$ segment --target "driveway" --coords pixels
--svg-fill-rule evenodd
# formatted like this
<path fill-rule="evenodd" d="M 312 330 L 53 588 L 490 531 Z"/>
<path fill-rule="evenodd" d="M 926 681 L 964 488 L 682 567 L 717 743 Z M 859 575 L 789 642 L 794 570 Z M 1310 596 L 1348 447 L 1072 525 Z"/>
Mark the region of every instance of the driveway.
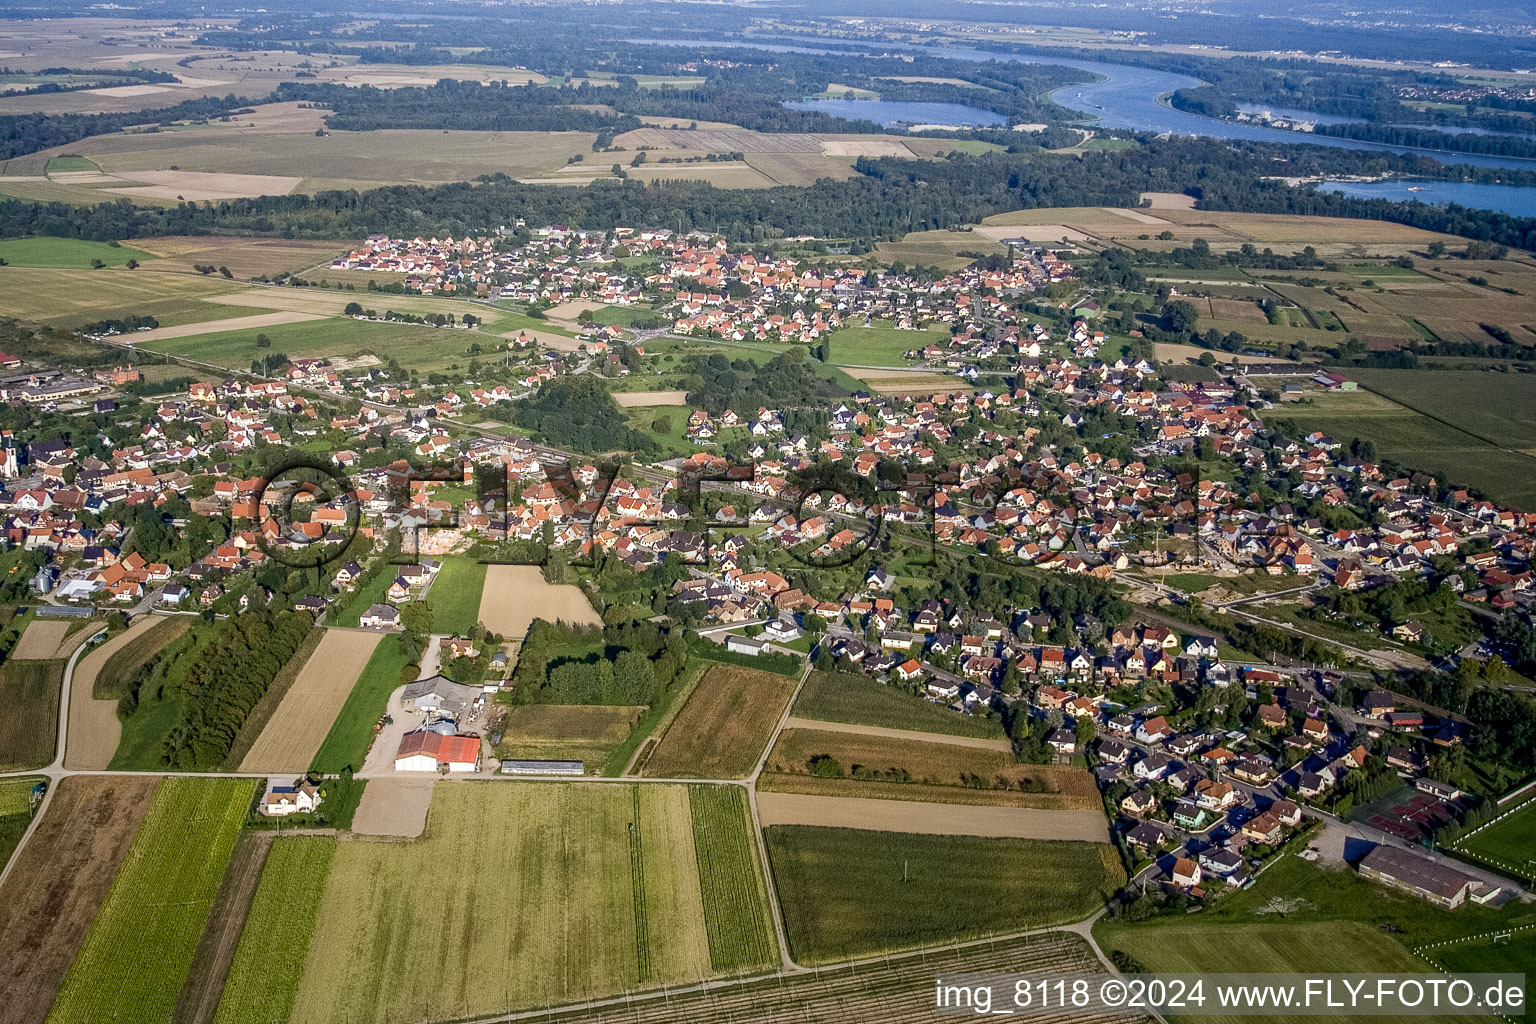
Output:
<path fill-rule="evenodd" d="M 402 737 L 422 724 L 423 716 L 417 711 L 400 708 L 400 698 L 404 685 L 393 690 L 387 703 L 387 712 L 393 719 L 392 723 L 385 725 L 375 738 L 358 776 L 366 778 L 393 778 L 397 774 L 394 769 L 394 756 L 398 749 Z"/>

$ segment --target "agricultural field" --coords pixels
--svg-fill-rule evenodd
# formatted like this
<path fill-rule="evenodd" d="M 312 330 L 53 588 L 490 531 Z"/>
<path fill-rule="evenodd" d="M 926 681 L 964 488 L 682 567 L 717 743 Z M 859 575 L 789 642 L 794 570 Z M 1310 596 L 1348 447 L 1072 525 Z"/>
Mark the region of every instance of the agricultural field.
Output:
<path fill-rule="evenodd" d="M 172 778 L 163 779 L 115 881 L 61 988 L 48 1018 L 54 1024 L 92 1024 L 111 1019 L 162 1020 L 169 1017 L 188 972 L 207 917 L 218 891 L 243 820 L 255 793 L 255 784 L 248 780 Z"/>
<path fill-rule="evenodd" d="M 128 692 L 131 678 L 161 650 L 188 628 L 190 620 L 183 616 L 145 616 L 131 628 L 115 643 L 110 641 L 89 657 L 105 656 L 93 679 L 82 679 L 83 662 L 78 665 L 74 683 L 87 682 L 92 697 L 98 700 L 116 700 Z"/>
<path fill-rule="evenodd" d="M 1528 876 L 1534 866 L 1531 860 L 1536 859 L 1536 800 L 1528 802 L 1508 817 L 1456 842 L 1454 848 L 1475 858 L 1506 866 L 1506 870 L 1521 872 L 1521 877 Z"/>
<path fill-rule="evenodd" d="M 237 281 L 289 271 L 309 277 L 312 268 L 322 276 L 332 258 L 350 249 L 353 243 L 346 241 L 198 236 L 166 236 L 134 241 L 134 245 L 156 258 L 143 268 L 157 272 L 195 274 L 195 265 L 210 265 L 228 268 Z"/>
<path fill-rule="evenodd" d="M 1004 734 L 1001 724 L 986 718 L 959 714 L 918 696 L 875 681 L 861 674 L 812 671 L 793 704 L 793 715 L 802 718 L 955 735 L 1002 739 Z"/>
<path fill-rule="evenodd" d="M 601 625 L 601 620 L 580 588 L 573 585 L 553 585 L 547 582 L 538 566 L 492 565 L 487 570 L 479 607 L 479 618 L 489 631 L 510 639 L 522 639 L 534 618 L 580 625 Z"/>
<path fill-rule="evenodd" d="M 239 770 L 244 773 L 275 772 L 302 773 L 312 763 L 382 638 L 378 634 L 341 630 L 324 630 L 312 654 L 304 660 L 272 715 L 240 763 Z"/>
<path fill-rule="evenodd" d="M 1102 810 L 1046 808 L 885 799 L 880 796 L 832 795 L 760 791 L 757 796 L 758 822 L 763 826 L 816 826 L 849 828 L 870 832 L 1103 843 L 1110 839 Z"/>
<path fill-rule="evenodd" d="M 182 987 L 172 1014 L 172 1024 L 188 1021 L 207 1021 L 213 1016 L 238 943 L 239 937 L 273 840 L 273 835 L 264 831 L 244 830 L 238 837 L 191 962 L 186 982 Z"/>
<path fill-rule="evenodd" d="M 737 786 L 692 785 L 688 788 L 701 895 L 708 934 L 711 965 L 716 972 L 727 974 L 748 971 L 773 962 L 779 955 L 767 910 L 767 900 L 758 853 L 751 834 L 751 824 L 745 791 Z"/>
<path fill-rule="evenodd" d="M 67 777 L 58 781 L 47 812 L 32 837 L 17 855 L 17 861 L 0 892 L 0 990 L 7 994 L 0 1002 L 0 1021 L 4 1024 L 35 1024 L 43 1020 L 130 847 L 148 808 L 158 780 L 146 777 L 96 777 Z"/>
<path fill-rule="evenodd" d="M 468 635 L 479 622 L 479 612 L 486 579 L 487 565 L 467 556 L 445 558 L 437 575 L 428 590 L 427 603 L 432 611 L 433 632 Z"/>
<path fill-rule="evenodd" d="M 498 758 L 582 760 L 591 771 L 600 768 L 611 753 L 627 740 L 647 708 L 635 706 L 530 704 L 514 707 L 504 723 L 502 741 L 495 751 Z"/>
<path fill-rule="evenodd" d="M 675 1021 L 724 1021 L 730 1024 L 785 1024 L 789 1021 L 848 1024 L 878 1021 L 888 1024 L 930 1024 L 939 1019 L 933 1013 L 933 979 L 973 972 L 979 959 L 989 971 L 1015 973 L 1101 973 L 1105 969 L 1079 935 L 1057 931 L 1023 938 L 985 942 L 977 947 L 950 947 L 890 956 L 855 966 L 834 967 L 715 986 L 704 992 L 678 992 L 630 997 L 619 1003 L 558 1014 L 558 1019 L 573 1024 L 662 1024 Z M 1094 1016 L 1095 1021 L 1129 1024 L 1145 1020 L 1128 1014 L 1120 1017 Z"/>
<path fill-rule="evenodd" d="M 875 833 L 842 828 L 778 826 L 765 829 L 764 834 L 792 954 L 799 963 L 818 964 L 1067 923 L 1089 916 L 1125 881 L 1117 852 L 1107 844 Z M 966 884 L 957 877 L 955 865 L 965 865 L 965 875 L 986 883 Z"/>
<path fill-rule="evenodd" d="M 151 253 L 115 243 L 97 242 L 55 237 L 0 239 L 0 259 L 7 265 L 24 268 L 63 269 L 90 270 L 98 260 L 105 267 L 120 267 L 132 259 L 142 263 L 155 259 Z"/>
<path fill-rule="evenodd" d="M 712 665 L 644 763 L 642 775 L 663 778 L 743 778 L 751 773 L 795 690 L 796 680 L 777 674 L 730 665 Z"/>
<path fill-rule="evenodd" d="M 1536 458 L 1522 452 L 1500 448 L 1447 422 L 1408 409 L 1379 395 L 1364 391 L 1352 393 L 1329 393 L 1316 396 L 1310 404 L 1291 405 L 1270 414 L 1270 420 L 1292 422 L 1305 431 L 1320 430 L 1346 443 L 1357 437 L 1374 442 L 1379 456 L 1392 459 L 1409 468 L 1435 474 L 1451 484 L 1475 488 L 1494 500 L 1525 508 L 1536 507 L 1536 485 L 1531 474 Z M 1438 371 L 1410 371 L 1430 374 Z"/>
<path fill-rule="evenodd" d="M 21 636 L 10 655 L 13 660 L 41 661 L 69 656 L 70 650 L 63 650 L 66 639 L 78 626 L 76 622 L 66 619 L 31 618 L 26 624 Z"/>
<path fill-rule="evenodd" d="M 839 777 L 920 784 L 925 786 L 1007 790 L 1050 797 L 1038 805 L 1068 809 L 1098 809 L 1099 798 L 1091 776 L 1086 770 L 1066 767 L 1018 764 L 1003 742 L 995 749 L 944 742 L 938 737 L 862 734 L 854 730 L 826 730 L 794 727 L 794 720 L 780 735 L 767 760 L 766 771 L 788 774 L 814 774 L 811 763 L 830 756 L 837 764 Z"/>
<path fill-rule="evenodd" d="M 829 335 L 830 362 L 841 365 L 902 367 L 908 365 L 903 358 L 906 352 L 933 344 L 947 345 L 950 335 L 949 330 L 941 325 L 914 330 L 899 330 L 888 324 L 848 327 Z"/>
<path fill-rule="evenodd" d="M 714 956 L 749 967 L 768 967 L 751 938 L 736 931 L 710 939 L 688 786 L 495 782 L 437 785 L 425 835 L 411 843 L 339 843 L 332 860 L 290 1018 L 297 1024 L 378 1024 L 473 1016 L 584 1000 L 636 989 L 693 982 L 715 975 Z M 708 897 L 733 907 L 715 920 L 740 913 L 744 894 L 711 883 Z M 706 857 L 730 859 L 732 846 L 706 830 Z M 504 963 L 511 954 L 518 969 L 487 972 L 485 963 Z M 704 808 L 706 822 L 725 822 L 717 808 Z M 352 955 L 356 949 L 372 949 L 368 958 Z"/>
<path fill-rule="evenodd" d="M 0 718 L 0 771 L 16 771 L 44 767 L 54 758 L 58 727 L 60 697 L 66 660 L 61 659 L 26 661 L 13 658 L 0 666 L 0 706 L 7 710 Z"/>
<path fill-rule="evenodd" d="M 297 967 L 305 962 L 320 902 L 337 842 L 331 838 L 306 836 L 283 839 L 274 843 L 264 865 L 214 1017 L 214 1024 L 266 1024 L 288 1020 L 301 978 Z"/>
<path fill-rule="evenodd" d="M 888 264 L 900 262 L 912 266 L 936 267 L 944 271 L 952 271 L 964 268 L 974 261 L 976 252 L 983 255 L 1003 254 L 1007 249 L 994 238 L 979 230 L 969 231 L 932 230 L 907 233 L 899 242 L 879 242 L 874 251 L 875 256 Z"/>
<path fill-rule="evenodd" d="M 1469 434 L 1505 447 L 1536 453 L 1536 375 L 1469 371 L 1352 369 L 1347 373 L 1367 388 L 1415 412 L 1449 422 Z"/>
<path fill-rule="evenodd" d="M 310 766 L 311 770 L 331 774 L 361 769 L 374 737 L 374 726 L 386 712 L 390 694 L 402 684 L 401 675 L 408 662 L 395 641 L 391 638 L 378 643 L 334 719 Z"/>
<path fill-rule="evenodd" d="M 10 266 L 0 267 L 0 315 L 12 316 L 58 327 L 73 328 L 90 321 L 123 314 L 153 314 L 164 323 L 171 323 L 169 311 L 202 311 L 202 316 L 192 315 L 192 320 L 210 320 L 230 316 L 226 308 L 190 300 L 229 292 L 241 286 L 226 280 L 187 275 L 148 273 L 144 269 L 60 270 Z"/>

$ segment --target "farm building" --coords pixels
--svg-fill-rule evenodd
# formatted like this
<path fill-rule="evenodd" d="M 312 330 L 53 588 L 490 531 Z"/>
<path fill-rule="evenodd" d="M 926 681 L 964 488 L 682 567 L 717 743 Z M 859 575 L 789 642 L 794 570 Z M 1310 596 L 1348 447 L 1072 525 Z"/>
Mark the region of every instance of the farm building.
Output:
<path fill-rule="evenodd" d="M 406 685 L 401 696 L 401 705 L 422 712 L 443 714 L 458 719 L 481 696 L 479 688 L 451 681 L 438 674 Z"/>
<path fill-rule="evenodd" d="M 1475 879 L 1443 865 L 1392 847 L 1376 846 L 1359 864 L 1360 875 L 1391 887 L 1406 891 L 1448 909 L 1461 905 L 1468 893 L 1477 883 Z"/>
<path fill-rule="evenodd" d="M 436 771 L 443 767 L 452 772 L 470 772 L 479 770 L 481 739 L 471 736 L 445 735 L 434 731 L 418 730 L 403 736 L 394 761 L 396 771 Z"/>
<path fill-rule="evenodd" d="M 732 634 L 727 636 L 726 641 L 727 650 L 733 653 L 745 654 L 751 656 L 758 656 L 765 648 L 768 642 L 754 638 Z"/>

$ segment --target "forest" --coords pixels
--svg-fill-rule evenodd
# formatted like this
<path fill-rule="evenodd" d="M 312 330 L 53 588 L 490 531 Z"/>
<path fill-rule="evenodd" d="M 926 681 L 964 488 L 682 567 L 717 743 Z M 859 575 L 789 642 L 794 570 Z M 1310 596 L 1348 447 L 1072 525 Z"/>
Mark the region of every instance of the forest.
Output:
<path fill-rule="evenodd" d="M 1166 137 L 1123 151 L 1068 155 L 1037 152 L 955 155 L 939 161 L 861 157 L 856 178 L 748 191 L 719 189 L 697 181 L 600 181 L 584 188 L 523 184 L 500 175 L 439 186 L 388 186 L 363 192 L 336 191 L 159 207 L 135 207 L 128 199 L 89 206 L 0 200 L 0 236 L 47 235 L 104 240 L 171 235 L 239 234 L 333 238 L 384 232 L 394 235 L 488 233 L 521 215 L 528 223 L 568 223 L 594 229 L 618 225 L 676 224 L 720 233 L 735 242 L 755 242 L 799 233 L 831 238 L 895 239 L 911 231 L 953 227 L 1008 210 L 1060 206 L 1137 206 L 1142 191 L 1188 192 L 1207 209 L 1381 219 L 1526 249 L 1536 248 L 1536 220 L 1452 205 L 1443 207 L 1355 198 L 1289 186 L 1270 177 L 1391 173 L 1526 185 L 1536 183 L 1533 173 L 1444 166 L 1429 159 L 1335 148 Z"/>
<path fill-rule="evenodd" d="M 556 446 L 586 452 L 602 452 L 618 450 L 648 453 L 654 450 L 654 443 L 644 434 L 629 427 L 622 412 L 600 378 L 590 373 L 558 377 L 543 383 L 535 394 L 508 411 L 513 423 L 536 432 L 541 439 Z"/>

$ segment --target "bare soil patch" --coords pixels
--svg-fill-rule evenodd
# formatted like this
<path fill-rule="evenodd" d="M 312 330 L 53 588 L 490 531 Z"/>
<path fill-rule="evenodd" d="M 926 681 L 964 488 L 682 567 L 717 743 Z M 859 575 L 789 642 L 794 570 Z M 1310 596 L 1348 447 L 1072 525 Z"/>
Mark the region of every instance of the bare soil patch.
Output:
<path fill-rule="evenodd" d="M 132 334 L 126 339 L 132 342 L 155 341 L 237 330 L 256 329 L 325 318 L 318 314 L 291 312 L 273 312 L 273 313 L 157 328 Z"/>
<path fill-rule="evenodd" d="M 353 820 L 352 831 L 356 834 L 413 838 L 421 835 L 425 828 L 434 786 L 434 778 L 374 778 L 368 782 Z"/>
<path fill-rule="evenodd" d="M 73 622 L 66 619 L 46 619 L 38 618 L 30 622 L 11 654 L 12 660 L 50 660 L 61 656 L 60 649 Z"/>
<path fill-rule="evenodd" d="M 683 406 L 687 404 L 685 391 L 677 390 L 666 390 L 664 391 L 629 392 L 618 392 L 613 396 L 617 404 L 622 408 L 664 406 Z"/>
<path fill-rule="evenodd" d="M 488 568 L 480 602 L 479 619 L 490 631 L 506 637 L 519 638 L 525 637 L 534 618 L 580 625 L 602 625 L 601 620 L 580 588 L 573 585 L 553 585 L 544 580 L 541 570 L 535 566 L 492 565 Z"/>
<path fill-rule="evenodd" d="M 1139 197 L 1153 209 L 1186 209 L 1191 210 L 1195 208 L 1195 198 L 1179 193 L 1152 192 L 1145 192 Z"/>
<path fill-rule="evenodd" d="M 95 777 L 62 778 L 35 833 L 17 853 L 15 865 L 0 892 L 0 993 L 0 1024 L 42 1024 L 88 929 L 95 918 L 147 809 L 159 779 L 152 777 Z"/>
<path fill-rule="evenodd" d="M 333 629 L 326 631 L 318 646 L 300 670 L 293 684 L 241 764 L 240 772 L 303 772 L 308 768 L 380 639 L 380 634 L 358 631 Z"/>
<path fill-rule="evenodd" d="M 821 151 L 823 155 L 841 157 L 884 157 L 915 158 L 916 156 L 905 143 L 892 139 L 858 140 L 839 138 L 821 137 Z"/>
<path fill-rule="evenodd" d="M 666 778 L 744 778 L 752 772 L 796 688 L 796 681 L 786 676 L 737 666 L 715 665 L 708 670 L 643 766 L 642 776 Z"/>
<path fill-rule="evenodd" d="M 764 828 L 776 825 L 806 825 L 907 833 L 1108 843 L 1109 837 L 1103 814 L 1097 811 L 1070 811 L 1007 807 L 967 806 L 849 797 L 829 797 L 787 793 L 759 792 L 756 799 L 760 823 Z"/>

